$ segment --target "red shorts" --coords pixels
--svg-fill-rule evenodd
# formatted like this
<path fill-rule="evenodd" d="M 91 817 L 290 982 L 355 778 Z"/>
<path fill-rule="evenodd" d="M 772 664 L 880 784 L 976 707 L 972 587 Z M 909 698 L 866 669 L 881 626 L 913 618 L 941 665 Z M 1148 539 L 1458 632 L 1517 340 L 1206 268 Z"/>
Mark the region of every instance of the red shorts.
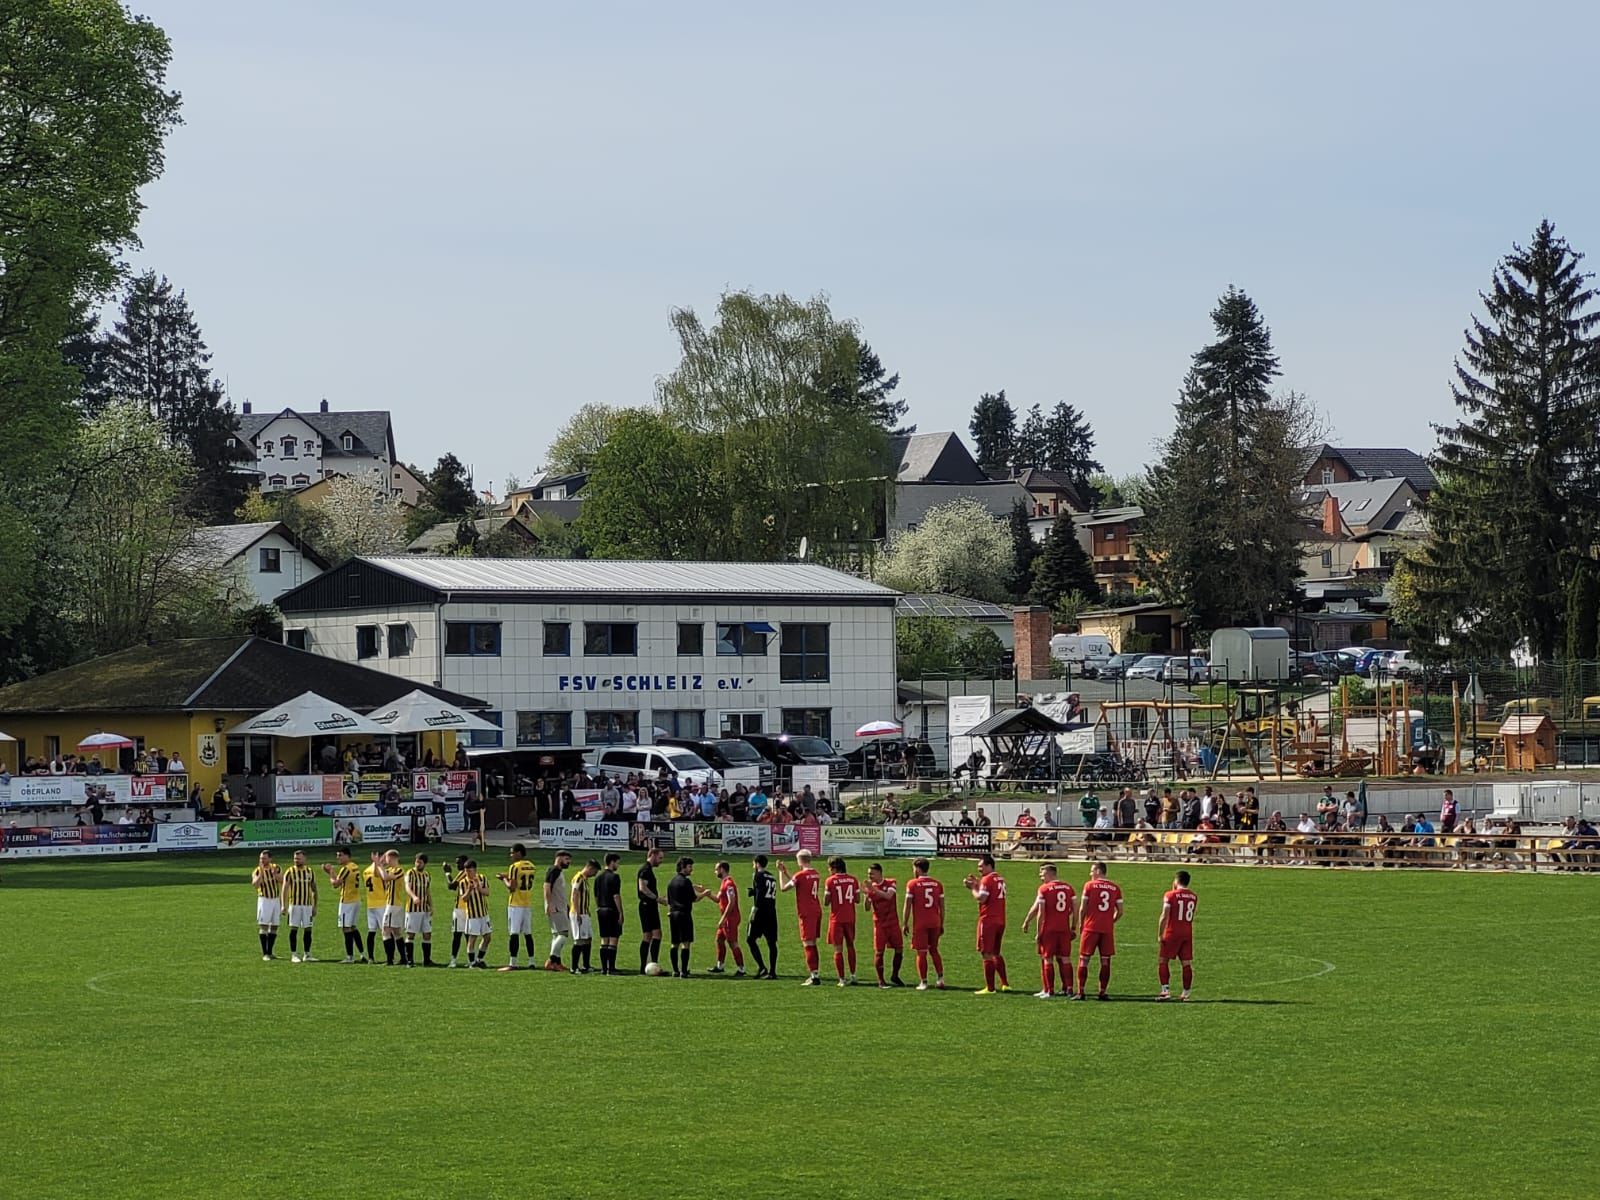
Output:
<path fill-rule="evenodd" d="M 903 950 L 904 944 L 902 928 L 897 922 L 874 922 L 874 951 L 882 951 L 888 949 Z"/>
<path fill-rule="evenodd" d="M 841 921 L 836 913 L 829 915 L 827 942 L 831 945 L 839 945 L 847 941 L 853 945 L 855 941 L 856 925 L 855 921 Z"/>
<path fill-rule="evenodd" d="M 798 919 L 801 942 L 814 942 L 818 940 L 821 923 L 821 911 L 814 913 L 798 913 Z"/>
<path fill-rule="evenodd" d="M 1114 956 L 1114 934 L 1112 930 L 1097 931 L 1085 929 L 1081 934 L 1079 951 L 1080 957 L 1086 959 L 1091 957 L 1097 952 L 1106 957 Z"/>
<path fill-rule="evenodd" d="M 1059 931 L 1057 932 L 1041 932 L 1038 936 L 1038 948 L 1041 958 L 1071 958 L 1074 936 L 1071 932 Z"/>
<path fill-rule="evenodd" d="M 977 928 L 977 949 L 980 954 L 995 955 L 1000 953 L 1005 928 L 1004 924 L 987 924 L 980 921 Z"/>
<path fill-rule="evenodd" d="M 740 940 L 739 929 L 739 923 L 737 919 L 731 922 L 724 921 L 719 924 L 716 930 L 716 937 L 733 944 L 738 944 Z"/>
<path fill-rule="evenodd" d="M 1160 942 L 1158 954 L 1160 959 L 1165 960 L 1177 959 L 1184 962 L 1192 961 L 1193 956 L 1192 939 L 1192 934 L 1182 934 L 1164 938 Z"/>
<path fill-rule="evenodd" d="M 917 951 L 937 951 L 939 947 L 939 941 L 942 934 L 942 928 L 913 924 L 912 933 L 912 948 Z"/>

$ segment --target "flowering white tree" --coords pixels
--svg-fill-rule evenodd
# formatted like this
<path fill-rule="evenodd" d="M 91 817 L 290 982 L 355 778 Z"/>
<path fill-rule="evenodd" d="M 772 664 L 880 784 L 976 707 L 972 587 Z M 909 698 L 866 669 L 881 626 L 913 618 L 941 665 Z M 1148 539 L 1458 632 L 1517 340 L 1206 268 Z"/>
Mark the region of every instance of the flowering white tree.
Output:
<path fill-rule="evenodd" d="M 917 528 L 898 534 L 891 540 L 875 574 L 878 582 L 907 592 L 943 592 L 976 599 L 1000 602 L 1008 601 L 1006 579 L 1012 565 L 1012 549 L 1007 525 L 974 500 L 964 499 L 930 508 Z"/>
<path fill-rule="evenodd" d="M 395 553 L 404 547 L 404 505 L 388 485 L 381 472 L 373 470 L 351 475 L 336 476 L 330 479 L 320 507 L 326 520 L 326 543 L 331 556 L 336 562 L 359 555 L 378 555 Z"/>

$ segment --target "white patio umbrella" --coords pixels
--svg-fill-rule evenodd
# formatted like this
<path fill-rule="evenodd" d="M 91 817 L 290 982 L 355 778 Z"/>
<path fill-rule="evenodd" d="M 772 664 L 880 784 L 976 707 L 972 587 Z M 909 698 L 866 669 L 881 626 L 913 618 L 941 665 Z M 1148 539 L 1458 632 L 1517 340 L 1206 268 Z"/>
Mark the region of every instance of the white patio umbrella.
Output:
<path fill-rule="evenodd" d="M 895 736 L 903 733 L 903 728 L 899 723 L 887 720 L 870 721 L 856 730 L 855 736 L 860 738 L 890 736 Z"/>
<path fill-rule="evenodd" d="M 79 750 L 97 751 L 105 749 L 114 749 L 133 748 L 135 744 L 132 739 L 116 733 L 101 732 L 88 736 L 77 744 Z"/>
<path fill-rule="evenodd" d="M 307 771 L 311 770 L 312 739 L 317 736 L 338 736 L 359 734 L 378 735 L 389 731 L 365 717 L 314 692 L 308 691 L 282 704 L 248 719 L 234 728 L 230 733 L 281 738 L 305 738 L 307 742 Z"/>
<path fill-rule="evenodd" d="M 386 706 L 370 714 L 370 720 L 391 734 L 429 732 L 441 730 L 499 732 L 500 727 L 485 719 L 448 704 L 418 688 Z"/>
<path fill-rule="evenodd" d="M 10 735 L 0 731 L 0 742 L 15 742 L 17 739 Z"/>

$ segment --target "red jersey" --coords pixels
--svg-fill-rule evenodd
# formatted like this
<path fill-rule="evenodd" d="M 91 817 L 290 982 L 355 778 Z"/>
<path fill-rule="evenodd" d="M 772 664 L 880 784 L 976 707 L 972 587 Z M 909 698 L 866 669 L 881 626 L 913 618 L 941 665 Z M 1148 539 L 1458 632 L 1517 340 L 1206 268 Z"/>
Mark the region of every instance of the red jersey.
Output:
<path fill-rule="evenodd" d="M 978 890 L 978 909 L 979 921 L 985 925 L 1004 926 L 1006 922 L 1006 887 L 1004 879 L 995 872 L 989 872 L 980 879 Z"/>
<path fill-rule="evenodd" d="M 802 915 L 820 915 L 821 907 L 819 896 L 820 875 L 815 869 L 807 868 L 794 873 L 791 878 L 796 896 L 797 910 Z"/>
<path fill-rule="evenodd" d="M 1192 924 L 1197 903 L 1197 896 L 1188 888 L 1175 888 L 1164 894 L 1164 903 L 1166 910 L 1166 919 L 1165 932 L 1167 936 L 1177 936 L 1186 937 L 1192 935 Z"/>
<path fill-rule="evenodd" d="M 911 902 L 912 923 L 915 928 L 942 929 L 942 901 L 944 889 L 941 882 L 929 876 L 917 876 L 908 882 L 906 892 Z"/>
<path fill-rule="evenodd" d="M 1118 902 L 1122 899 L 1120 887 L 1112 881 L 1105 879 L 1091 879 L 1086 883 L 1083 894 L 1083 910 L 1082 929 L 1086 932 L 1109 932 L 1113 930 Z"/>
<path fill-rule="evenodd" d="M 723 924 L 737 924 L 740 920 L 739 897 L 739 888 L 731 876 L 723 880 L 717 896 Z"/>
<path fill-rule="evenodd" d="M 887 893 L 886 897 L 876 894 L 870 887 L 866 894 L 871 905 L 874 925 L 894 926 L 898 918 L 897 907 L 896 880 L 885 877 L 877 886 L 878 892 Z"/>
<path fill-rule="evenodd" d="M 1042 885 L 1037 892 L 1040 904 L 1039 933 L 1066 933 L 1073 927 L 1073 904 L 1075 897 L 1074 889 L 1066 881 L 1057 880 Z"/>
<path fill-rule="evenodd" d="M 828 876 L 826 887 L 826 900 L 833 916 L 842 924 L 854 923 L 861 892 L 859 881 L 848 873 Z"/>

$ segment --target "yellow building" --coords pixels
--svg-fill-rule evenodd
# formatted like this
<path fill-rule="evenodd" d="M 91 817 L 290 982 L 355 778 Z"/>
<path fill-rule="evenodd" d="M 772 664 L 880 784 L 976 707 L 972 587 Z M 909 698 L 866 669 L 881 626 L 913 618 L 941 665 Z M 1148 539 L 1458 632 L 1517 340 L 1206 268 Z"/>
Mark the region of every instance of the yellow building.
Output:
<path fill-rule="evenodd" d="M 18 740 L 0 745 L 14 753 L 13 770 L 30 760 L 77 754 L 78 743 L 94 733 L 113 732 L 135 741 L 135 749 L 100 755 L 104 767 L 128 769 L 140 752 L 180 756 L 190 780 L 208 795 L 227 777 L 240 777 L 281 760 L 292 774 L 307 773 L 326 744 L 340 754 L 348 746 L 389 741 L 364 735 L 313 740 L 230 736 L 228 731 L 250 717 L 310 690 L 362 714 L 388 704 L 417 686 L 402 678 L 254 637 L 187 639 L 129 649 L 0 689 L 0 729 Z M 402 752 L 413 746 L 448 760 L 455 752 L 453 732 L 396 736 Z M 483 708 L 484 701 L 435 688 L 422 689 L 460 708 Z"/>

